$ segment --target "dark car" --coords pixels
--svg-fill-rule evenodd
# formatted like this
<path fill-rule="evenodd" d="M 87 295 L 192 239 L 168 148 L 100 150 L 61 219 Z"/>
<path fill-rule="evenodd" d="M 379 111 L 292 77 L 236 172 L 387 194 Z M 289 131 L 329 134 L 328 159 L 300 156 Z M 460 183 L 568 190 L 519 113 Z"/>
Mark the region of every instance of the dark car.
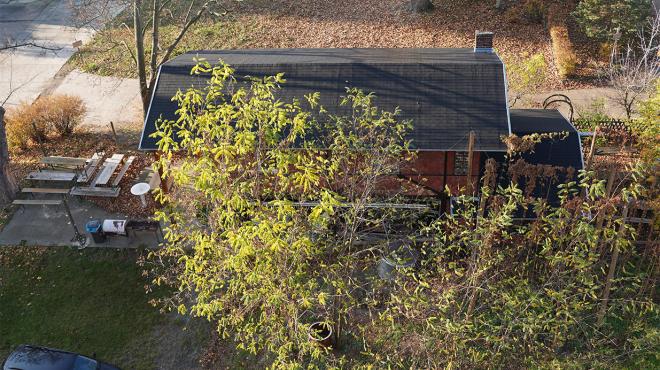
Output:
<path fill-rule="evenodd" d="M 14 350 L 3 363 L 2 370 L 121 370 L 117 367 L 97 360 L 89 357 L 70 352 L 43 347 L 28 345 L 21 345 Z"/>

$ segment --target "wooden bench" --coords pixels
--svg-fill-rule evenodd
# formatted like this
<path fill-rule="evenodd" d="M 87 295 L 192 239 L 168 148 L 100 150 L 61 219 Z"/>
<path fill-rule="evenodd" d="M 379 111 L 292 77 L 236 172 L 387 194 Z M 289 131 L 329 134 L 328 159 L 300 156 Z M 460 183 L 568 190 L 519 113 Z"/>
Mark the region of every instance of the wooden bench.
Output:
<path fill-rule="evenodd" d="M 23 193 L 33 193 L 52 194 L 68 194 L 70 191 L 70 189 L 54 188 L 25 188 L 21 189 L 22 194 Z"/>
<path fill-rule="evenodd" d="M 35 171 L 29 173 L 26 179 L 31 180 L 56 181 L 62 181 L 71 182 L 76 178 L 76 174 L 71 172 L 49 171 Z"/>
<path fill-rule="evenodd" d="M 114 154 L 112 157 L 105 160 L 100 172 L 92 182 L 89 187 L 94 187 L 98 185 L 106 185 L 114 172 L 121 163 L 123 159 L 124 155 L 122 154 Z"/>
<path fill-rule="evenodd" d="M 114 187 L 118 186 L 118 185 L 133 162 L 135 158 L 135 156 L 130 156 L 112 183 L 113 188 Z"/>
<path fill-rule="evenodd" d="M 18 199 L 20 200 L 15 200 L 11 203 L 14 205 L 19 205 L 23 206 L 28 205 L 60 205 L 64 202 L 61 200 L 44 200 L 24 199 Z"/>
<path fill-rule="evenodd" d="M 48 165 L 60 166 L 65 167 L 82 167 L 86 165 L 89 159 L 81 158 L 67 157 L 49 156 L 51 157 L 45 157 L 40 160 L 41 163 Z"/>
<path fill-rule="evenodd" d="M 81 196 L 85 196 L 108 197 L 118 197 L 120 192 L 120 188 L 115 187 L 107 188 L 109 187 L 102 188 L 104 187 L 92 187 L 78 186 L 71 189 L 70 195 Z"/>
<path fill-rule="evenodd" d="M 78 179 L 78 183 L 84 183 L 89 181 L 92 177 L 100 163 L 101 158 L 105 154 L 102 152 L 100 153 L 95 153 L 88 161 L 88 163 L 81 173 Z"/>

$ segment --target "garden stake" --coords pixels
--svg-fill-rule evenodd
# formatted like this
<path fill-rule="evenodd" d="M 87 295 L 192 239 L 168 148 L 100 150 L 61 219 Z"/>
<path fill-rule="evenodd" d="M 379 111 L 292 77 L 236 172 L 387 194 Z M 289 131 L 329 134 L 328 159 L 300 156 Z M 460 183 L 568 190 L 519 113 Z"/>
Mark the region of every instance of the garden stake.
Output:
<path fill-rule="evenodd" d="M 626 201 L 622 213 L 622 222 L 618 231 L 617 236 L 612 246 L 612 256 L 607 277 L 606 277 L 604 290 L 600 308 L 597 317 L 597 325 L 600 326 L 603 324 L 608 304 L 612 281 L 613 280 L 619 255 L 619 240 L 622 238 L 625 231 L 625 220 L 628 214 L 629 205 Z"/>

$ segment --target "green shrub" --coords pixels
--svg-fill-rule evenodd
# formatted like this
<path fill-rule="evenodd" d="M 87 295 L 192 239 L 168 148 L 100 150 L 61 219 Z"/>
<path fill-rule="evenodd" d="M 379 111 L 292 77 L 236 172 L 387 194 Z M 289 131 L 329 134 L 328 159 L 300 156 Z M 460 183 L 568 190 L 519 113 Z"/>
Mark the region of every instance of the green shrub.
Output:
<path fill-rule="evenodd" d="M 588 106 L 582 109 L 578 110 L 578 117 L 575 121 L 575 124 L 578 129 L 586 131 L 591 131 L 595 129 L 595 126 L 604 121 L 608 121 L 612 118 L 608 116 L 605 107 L 605 98 L 593 99 Z"/>
<path fill-rule="evenodd" d="M 545 81 L 546 77 L 547 64 L 545 58 L 541 52 L 530 56 L 523 54 L 524 59 L 507 62 L 507 76 L 509 85 L 510 99 L 510 105 L 513 107 L 518 100 L 522 99 L 524 95 L 533 93 L 537 91 Z"/>
<path fill-rule="evenodd" d="M 656 90 L 648 99 L 640 103 L 640 116 L 631 127 L 634 133 L 639 137 L 640 149 L 643 158 L 652 162 L 660 157 L 660 79 L 656 83 Z"/>
<path fill-rule="evenodd" d="M 640 27 L 651 14 L 652 10 L 652 0 L 581 0 L 573 14 L 573 15 L 586 34 L 588 36 L 601 41 L 605 41 L 611 39 L 616 29 L 620 30 L 624 42 L 629 41 L 635 34 Z"/>

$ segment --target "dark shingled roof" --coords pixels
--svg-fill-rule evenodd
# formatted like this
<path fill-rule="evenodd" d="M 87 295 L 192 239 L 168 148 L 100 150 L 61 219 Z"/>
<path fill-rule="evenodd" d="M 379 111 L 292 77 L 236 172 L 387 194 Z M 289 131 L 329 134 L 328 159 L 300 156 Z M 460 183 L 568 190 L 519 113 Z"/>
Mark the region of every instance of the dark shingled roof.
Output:
<path fill-rule="evenodd" d="M 236 70 L 236 76 L 265 76 L 283 72 L 286 80 L 280 98 L 286 101 L 313 92 L 321 92 L 321 104 L 331 113 L 342 113 L 338 108 L 340 97 L 346 94 L 346 87 L 356 87 L 376 95 L 375 105 L 384 110 L 402 109 L 401 119 L 412 119 L 414 128 L 410 135 L 413 149 L 426 150 L 467 150 L 468 134 L 471 129 L 476 132 L 476 151 L 501 151 L 505 149 L 499 136 L 509 134 L 509 128 L 503 63 L 495 53 L 476 53 L 471 49 L 254 49 L 226 51 L 197 51 L 182 55 L 164 64 L 161 68 L 148 113 L 139 149 L 152 150 L 157 148 L 156 141 L 148 136 L 155 131 L 155 123 L 159 118 L 174 119 L 177 106 L 171 99 L 177 91 L 194 86 L 200 88 L 206 84 L 206 78 L 189 75 L 197 57 L 204 58 L 213 64 L 222 59 Z"/>
<path fill-rule="evenodd" d="M 556 138 L 547 138 L 535 145 L 533 152 L 522 153 L 521 158 L 532 164 L 558 166 L 567 168 L 572 167 L 576 170 L 573 178 L 568 179 L 562 174 L 555 180 L 551 182 L 538 181 L 531 196 L 546 198 L 551 205 L 556 206 L 560 204 L 557 185 L 567 181 L 577 180 L 577 171 L 583 169 L 583 161 L 581 144 L 578 132 L 566 118 L 558 110 L 530 109 L 511 109 L 510 114 L 512 133 L 521 136 L 536 133 L 560 133 L 567 132 L 568 136 L 564 139 Z M 506 162 L 505 153 L 497 152 L 482 156 L 482 163 L 488 158 L 492 158 L 501 163 Z M 500 167 L 500 185 L 507 186 L 510 180 L 506 167 Z M 516 217 L 532 217 L 532 212 L 520 210 Z M 518 185 L 522 190 L 526 186 L 525 179 L 520 179 Z"/>
<path fill-rule="evenodd" d="M 562 140 L 557 139 L 549 140 L 547 139 L 536 145 L 533 153 L 526 153 L 523 157 L 527 162 L 538 164 L 545 164 L 566 167 L 572 167 L 578 170 L 583 169 L 583 161 L 579 133 L 575 128 L 558 110 L 542 109 L 511 109 L 510 114 L 512 132 L 519 136 L 535 133 L 553 133 L 568 132 L 569 136 Z"/>

